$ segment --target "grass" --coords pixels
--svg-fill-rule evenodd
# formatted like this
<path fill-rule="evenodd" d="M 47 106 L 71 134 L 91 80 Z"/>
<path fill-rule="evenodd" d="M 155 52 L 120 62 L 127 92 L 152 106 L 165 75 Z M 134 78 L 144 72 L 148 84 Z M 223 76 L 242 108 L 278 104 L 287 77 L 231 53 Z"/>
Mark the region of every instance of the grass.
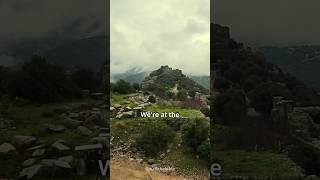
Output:
<path fill-rule="evenodd" d="M 213 153 L 216 158 L 216 160 L 223 168 L 224 175 L 229 176 L 252 176 L 265 177 L 292 178 L 297 178 L 302 176 L 301 170 L 291 161 L 284 155 L 280 154 L 276 154 L 271 152 L 258 152 L 238 150 L 231 150 L 227 151 L 218 151 Z"/>
<path fill-rule="evenodd" d="M 204 117 L 202 113 L 199 111 L 195 109 L 188 108 L 172 107 L 163 107 L 157 105 L 157 104 L 153 104 L 150 106 L 146 107 L 146 110 L 144 111 L 156 112 L 161 113 L 168 112 L 166 113 L 174 112 L 178 112 L 180 115 L 180 117 L 191 118 Z"/>

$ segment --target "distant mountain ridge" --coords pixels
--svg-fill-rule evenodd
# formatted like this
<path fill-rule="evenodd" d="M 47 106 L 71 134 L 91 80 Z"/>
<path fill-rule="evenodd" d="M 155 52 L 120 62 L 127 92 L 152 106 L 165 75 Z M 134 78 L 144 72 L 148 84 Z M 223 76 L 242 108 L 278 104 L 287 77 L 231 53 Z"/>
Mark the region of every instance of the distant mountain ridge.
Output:
<path fill-rule="evenodd" d="M 18 64 L 24 61 L 28 61 L 33 54 L 37 54 L 45 57 L 49 62 L 57 64 L 67 68 L 71 68 L 80 67 L 89 68 L 96 72 L 99 71 L 103 64 L 109 57 L 109 49 L 108 45 L 109 37 L 105 36 L 96 36 L 75 40 L 71 40 L 50 39 L 38 39 L 21 42 L 16 44 L 16 46 L 3 50 L 0 54 L 0 65 L 10 66 Z"/>
<path fill-rule="evenodd" d="M 286 71 L 292 74 L 304 82 L 311 87 L 315 88 L 318 90 L 320 90 L 320 46 L 292 46 L 290 47 L 263 47 L 262 50 L 265 55 L 266 59 L 270 62 L 277 65 Z"/>

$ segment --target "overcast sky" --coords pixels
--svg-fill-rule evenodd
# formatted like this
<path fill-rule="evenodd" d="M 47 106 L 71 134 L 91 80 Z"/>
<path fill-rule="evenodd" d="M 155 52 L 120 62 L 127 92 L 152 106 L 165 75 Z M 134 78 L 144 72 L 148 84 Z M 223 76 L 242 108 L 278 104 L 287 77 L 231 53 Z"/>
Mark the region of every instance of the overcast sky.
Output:
<path fill-rule="evenodd" d="M 304 44 L 320 44 L 320 25 L 319 21 L 320 13 L 320 0 L 214 0 L 212 6 L 213 20 L 220 24 L 226 25 L 231 27 L 231 35 L 238 40 L 243 42 L 252 43 L 260 45 L 281 45 Z"/>
<path fill-rule="evenodd" d="M 157 1 L 153 0 L 111 0 L 111 33 L 110 31 L 111 39 L 111 74 L 118 73 L 123 73 L 133 68 L 140 68 L 147 71 L 158 69 L 162 65 L 168 65 L 174 68 L 181 69 L 185 74 L 202 75 L 209 75 L 210 33 L 210 0 L 161 0 Z"/>
<path fill-rule="evenodd" d="M 107 0 L 0 0 L 0 48 L 17 41 L 33 38 L 43 38 L 53 36 L 58 36 L 71 38 L 74 37 L 82 37 L 100 34 L 106 34 L 107 26 L 107 21 L 109 18 L 107 14 L 109 9 Z"/>

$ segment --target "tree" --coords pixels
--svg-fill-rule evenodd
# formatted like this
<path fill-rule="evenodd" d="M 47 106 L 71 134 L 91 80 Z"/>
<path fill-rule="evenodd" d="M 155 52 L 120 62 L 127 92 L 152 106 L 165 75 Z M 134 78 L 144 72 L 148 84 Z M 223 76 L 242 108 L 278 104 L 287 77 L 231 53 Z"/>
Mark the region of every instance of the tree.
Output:
<path fill-rule="evenodd" d="M 71 77 L 72 81 L 81 89 L 86 89 L 93 90 L 95 85 L 95 80 L 93 71 L 91 69 L 83 68 L 78 68 L 72 73 Z"/>
<path fill-rule="evenodd" d="M 19 97 L 27 99 L 36 102 L 45 103 L 57 101 L 61 100 L 67 97 L 75 97 L 78 93 L 77 89 L 72 82 L 68 80 L 62 67 L 48 63 L 44 57 L 38 56 L 34 55 L 36 56 L 32 56 L 31 61 L 26 62 L 22 64 L 21 69 L 17 70 L 10 75 L 10 79 L 8 85 L 9 93 L 11 97 Z"/>
<path fill-rule="evenodd" d="M 140 85 L 137 83 L 133 83 L 132 87 L 136 90 L 134 91 L 139 91 L 140 89 Z"/>
<path fill-rule="evenodd" d="M 257 111 L 267 115 L 269 115 L 272 108 L 273 102 L 273 98 L 277 96 L 281 96 L 285 98 L 289 98 L 291 96 L 290 92 L 286 87 L 281 84 L 273 82 L 266 82 L 268 83 L 263 83 L 258 86 L 251 92 L 249 96 L 252 101 L 252 105 Z"/>
<path fill-rule="evenodd" d="M 190 119 L 183 124 L 181 128 L 182 137 L 184 144 L 196 151 L 201 144 L 208 139 L 209 126 L 206 119 L 198 118 L 194 119 Z"/>
<path fill-rule="evenodd" d="M 226 92 L 220 94 L 215 98 L 213 109 L 214 107 L 214 114 L 217 121 L 217 123 L 228 125 L 238 125 L 240 124 L 246 119 L 247 109 L 246 103 L 245 96 L 242 91 L 238 90 L 230 90 Z"/>
<path fill-rule="evenodd" d="M 135 92 L 134 88 L 131 85 L 131 84 L 121 79 L 122 80 L 117 81 L 119 82 L 114 83 L 112 87 L 111 88 L 112 91 L 120 94 L 127 94 Z"/>

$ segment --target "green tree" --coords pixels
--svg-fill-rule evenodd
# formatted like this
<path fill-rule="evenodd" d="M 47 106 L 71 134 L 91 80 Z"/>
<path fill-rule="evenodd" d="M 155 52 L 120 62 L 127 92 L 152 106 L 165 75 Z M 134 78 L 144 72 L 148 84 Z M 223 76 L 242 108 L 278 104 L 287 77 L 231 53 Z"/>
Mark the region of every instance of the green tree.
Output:
<path fill-rule="evenodd" d="M 122 80 L 120 80 L 117 82 L 113 84 L 112 85 L 111 90 L 114 92 L 121 94 L 127 94 L 135 92 L 134 88 L 131 85 L 131 84 L 121 79 Z"/>
<path fill-rule="evenodd" d="M 83 68 L 78 68 L 72 73 L 71 77 L 72 81 L 81 89 L 86 89 L 93 90 L 95 86 L 95 79 L 93 71 L 91 69 Z"/>
<path fill-rule="evenodd" d="M 181 128 L 182 138 L 185 145 L 186 145 L 196 152 L 197 148 L 205 141 L 208 139 L 209 125 L 209 124 L 206 119 L 201 118 L 197 118 L 195 119 L 191 119 L 185 122 L 184 123 Z"/>
<path fill-rule="evenodd" d="M 247 109 L 246 103 L 245 96 L 241 90 L 229 90 L 229 91 L 219 94 L 216 98 L 214 102 L 214 106 L 213 107 L 215 111 L 214 112 L 217 123 L 228 125 L 238 125 L 246 119 Z"/>
<path fill-rule="evenodd" d="M 257 111 L 267 115 L 269 115 L 272 108 L 273 102 L 273 98 L 277 96 L 281 96 L 285 98 L 289 98 L 291 95 L 290 91 L 283 85 L 278 83 L 272 82 L 266 82 L 268 83 L 263 83 L 258 86 L 251 92 L 249 96 L 252 101 L 251 103 L 252 105 Z"/>

